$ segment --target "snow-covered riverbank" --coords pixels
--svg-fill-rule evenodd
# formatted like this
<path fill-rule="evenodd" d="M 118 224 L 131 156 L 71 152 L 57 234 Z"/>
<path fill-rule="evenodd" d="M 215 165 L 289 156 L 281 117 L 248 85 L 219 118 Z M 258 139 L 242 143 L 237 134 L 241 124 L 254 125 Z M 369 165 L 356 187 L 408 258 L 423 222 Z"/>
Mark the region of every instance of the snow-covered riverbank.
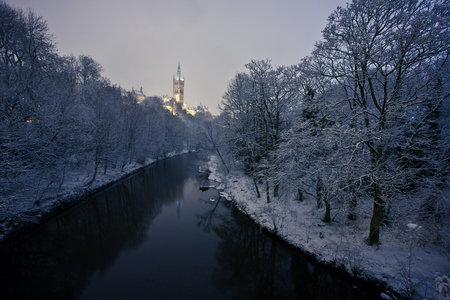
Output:
<path fill-rule="evenodd" d="M 220 188 L 235 201 L 236 205 L 259 225 L 278 235 L 287 242 L 312 255 L 320 262 L 344 269 L 350 274 L 359 278 L 386 283 L 389 288 L 404 294 L 413 294 L 422 299 L 439 299 L 436 293 L 436 284 L 438 280 L 446 279 L 450 274 L 450 261 L 449 254 L 443 253 L 442 250 L 431 245 L 410 245 L 409 240 L 410 235 L 413 241 L 415 232 L 406 225 L 403 233 L 391 232 L 386 228 L 382 237 L 382 244 L 376 247 L 370 246 L 364 241 L 368 235 L 369 216 L 357 220 L 343 226 L 332 223 L 327 224 L 322 221 L 324 211 L 317 209 L 313 201 L 306 201 L 300 202 L 293 199 L 272 199 L 271 203 L 266 203 L 265 197 L 257 198 L 253 188 L 253 182 L 241 172 L 233 171 L 228 174 L 221 173 L 220 160 L 213 155 L 208 163 L 208 167 L 211 172 L 209 178 L 220 183 Z M 386 299 L 397 299 L 387 291 L 381 296 Z M 450 295 L 444 296 L 442 292 L 443 299 L 450 299 Z"/>
<path fill-rule="evenodd" d="M 0 199 L 0 242 L 10 238 L 27 229 L 35 226 L 41 223 L 47 219 L 77 204 L 82 200 L 89 196 L 94 194 L 139 171 L 149 166 L 159 160 L 149 158 L 143 164 L 135 163 L 129 163 L 123 169 L 119 168 L 109 168 L 105 175 L 104 171 L 98 173 L 94 182 L 89 185 L 85 183 L 89 181 L 91 174 L 80 175 L 76 172 L 69 173 L 65 175 L 65 182 L 61 189 L 48 190 L 42 199 L 36 200 L 37 196 L 32 194 L 31 191 L 17 191 L 17 195 L 8 199 Z M 189 152 L 186 150 L 179 153 L 168 153 L 164 159 Z M 35 182 L 38 182 L 38 177 Z"/>

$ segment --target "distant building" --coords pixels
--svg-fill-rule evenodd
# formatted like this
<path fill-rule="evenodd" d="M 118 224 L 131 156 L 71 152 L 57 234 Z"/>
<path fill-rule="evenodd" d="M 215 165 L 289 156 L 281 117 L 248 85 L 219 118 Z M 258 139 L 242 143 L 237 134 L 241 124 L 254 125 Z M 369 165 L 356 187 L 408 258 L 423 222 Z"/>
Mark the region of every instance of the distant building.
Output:
<path fill-rule="evenodd" d="M 134 90 L 134 88 L 132 88 L 132 94 L 135 96 L 136 100 L 139 104 L 143 102 L 146 97 L 146 96 L 143 91 L 142 86 L 139 91 Z"/>
<path fill-rule="evenodd" d="M 173 82 L 173 97 L 178 105 L 178 103 L 182 105 L 184 104 L 184 85 L 185 81 L 184 76 L 182 76 L 180 67 L 180 63 L 178 63 L 177 75 L 174 75 Z"/>
<path fill-rule="evenodd" d="M 162 101 L 162 103 L 163 107 L 170 111 L 173 114 L 175 114 L 175 109 L 176 105 L 175 99 L 172 97 L 167 96 L 169 95 L 165 95 L 161 97 Z"/>
<path fill-rule="evenodd" d="M 188 107 L 184 101 L 184 87 L 185 81 L 184 77 L 181 73 L 180 63 L 178 63 L 177 73 L 173 77 L 173 96 L 171 99 L 168 95 L 162 97 L 163 106 L 174 114 L 177 112 L 177 108 L 182 110 L 189 114 L 194 116 L 200 113 L 209 113 L 206 107 L 200 104 L 199 106 L 195 107 Z"/>

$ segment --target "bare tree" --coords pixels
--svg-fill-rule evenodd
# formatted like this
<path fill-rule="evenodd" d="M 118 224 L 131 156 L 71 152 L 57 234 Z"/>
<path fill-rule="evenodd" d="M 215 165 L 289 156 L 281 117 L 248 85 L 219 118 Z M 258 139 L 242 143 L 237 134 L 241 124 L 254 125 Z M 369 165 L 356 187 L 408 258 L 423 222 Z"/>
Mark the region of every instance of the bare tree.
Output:
<path fill-rule="evenodd" d="M 354 1 L 345 8 L 338 8 L 329 18 L 329 22 L 323 32 L 324 41 L 317 44 L 313 56 L 318 75 L 327 77 L 335 84 L 341 87 L 345 93 L 341 97 L 337 96 L 334 103 L 348 102 L 347 123 L 360 133 L 360 138 L 353 140 L 354 145 L 365 144 L 360 152 L 362 164 L 360 170 L 364 170 L 369 192 L 373 198 L 373 209 L 368 240 L 370 244 L 379 244 L 379 232 L 384 208 L 389 200 L 405 191 L 409 179 L 418 180 L 417 169 L 405 162 L 414 160 L 412 148 L 420 147 L 430 142 L 426 136 L 419 140 L 417 133 L 431 114 L 449 95 L 444 93 L 438 98 L 430 99 L 429 82 L 433 80 L 432 74 L 426 70 L 440 68 L 447 57 L 449 49 L 449 4 L 445 1 L 414 1 L 410 0 L 396 1 L 391 0 L 375 1 L 362 0 Z M 420 168 L 434 168 L 429 164 Z"/>

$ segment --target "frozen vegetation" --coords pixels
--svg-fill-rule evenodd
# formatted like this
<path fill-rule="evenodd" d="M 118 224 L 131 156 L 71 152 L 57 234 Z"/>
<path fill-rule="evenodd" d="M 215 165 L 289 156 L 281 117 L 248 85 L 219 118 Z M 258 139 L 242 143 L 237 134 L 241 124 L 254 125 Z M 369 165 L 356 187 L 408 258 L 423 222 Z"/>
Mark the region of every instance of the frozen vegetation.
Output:
<path fill-rule="evenodd" d="M 220 181 L 224 190 L 221 196 L 236 201 L 239 208 L 264 227 L 323 262 L 343 269 L 355 276 L 382 281 L 408 298 L 449 299 L 450 249 L 450 3 L 445 0 L 354 0 L 345 7 L 338 7 L 330 16 L 321 41 L 317 42 L 310 56 L 291 66 L 273 66 L 269 60 L 251 60 L 230 82 L 220 105 L 221 115 L 211 121 L 202 116 L 192 117 L 177 109 L 175 115 L 164 109 L 158 97 L 150 97 L 139 103 L 135 94 L 111 83 L 101 75 L 102 67 L 88 55 L 59 57 L 45 20 L 31 11 L 25 12 L 0 2 L 0 234 L 4 236 L 63 207 L 72 205 L 73 201 L 155 160 L 185 151 L 208 148 L 216 152 L 209 163 L 212 179 Z M 387 292 L 382 297 L 388 300 L 392 296 Z"/>
<path fill-rule="evenodd" d="M 210 174 L 209 179 L 219 182 L 218 189 L 224 189 L 224 197 L 228 197 L 234 201 L 239 209 L 249 216 L 258 225 L 281 237 L 285 241 L 314 256 L 318 261 L 344 270 L 354 276 L 368 280 L 387 284 L 390 289 L 401 292 L 405 295 L 410 294 L 426 296 L 430 299 L 450 299 L 450 285 L 447 276 L 438 274 L 449 274 L 450 266 L 449 256 L 445 249 L 431 243 L 424 244 L 420 241 L 424 234 L 416 227 L 417 233 L 406 224 L 399 224 L 393 228 L 384 228 L 382 236 L 383 242 L 375 247 L 368 245 L 366 239 L 368 232 L 367 224 L 370 220 L 370 215 L 366 214 L 355 221 L 336 221 L 344 213 L 343 209 L 336 208 L 332 213 L 333 223 L 323 223 L 324 207 L 318 209 L 314 199 L 304 199 L 301 203 L 294 197 L 284 197 L 268 203 L 255 194 L 252 180 L 241 171 L 236 170 L 229 173 L 225 171 L 217 156 L 212 156 L 209 162 Z M 397 299 L 386 290 L 385 299 Z M 438 291 L 442 297 L 438 297 Z"/>
<path fill-rule="evenodd" d="M 53 38 L 49 32 L 47 22 L 31 10 L 23 11 L 0 0 L 0 240 L 22 228 L 38 223 L 51 214 L 71 206 L 87 195 L 156 160 L 187 151 L 198 150 L 203 144 L 202 136 L 198 134 L 200 125 L 208 118 L 207 114 L 194 117 L 177 107 L 174 114 L 163 108 L 161 99 L 154 96 L 139 101 L 135 92 L 125 90 L 101 76 L 102 66 L 88 55 L 70 56 L 59 56 Z"/>
<path fill-rule="evenodd" d="M 221 113 L 204 131 L 216 153 L 216 158 L 211 161 L 212 176 L 219 176 L 225 190 L 257 223 L 307 252 L 312 253 L 320 260 L 344 269 L 356 276 L 380 279 L 408 298 L 448 298 L 446 279 L 450 271 L 450 190 L 449 186 L 450 156 L 450 26 L 450 5 L 447 1 L 384 0 L 354 0 L 345 7 L 339 7 L 329 16 L 322 40 L 316 43 L 310 56 L 291 66 L 273 66 L 269 60 L 251 60 L 230 82 L 220 105 Z M 222 167 L 217 174 L 217 165 Z"/>

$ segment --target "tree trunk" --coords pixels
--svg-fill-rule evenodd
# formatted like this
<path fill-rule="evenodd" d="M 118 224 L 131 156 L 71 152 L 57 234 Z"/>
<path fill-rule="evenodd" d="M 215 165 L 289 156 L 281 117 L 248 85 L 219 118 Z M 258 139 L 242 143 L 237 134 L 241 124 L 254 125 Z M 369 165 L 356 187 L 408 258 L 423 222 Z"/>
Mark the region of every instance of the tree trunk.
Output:
<path fill-rule="evenodd" d="M 105 160 L 104 164 L 105 162 L 104 169 L 104 173 L 106 176 L 107 172 L 108 161 L 106 158 Z"/>
<path fill-rule="evenodd" d="M 100 152 L 98 144 L 96 148 L 95 158 L 95 162 L 94 173 L 92 178 L 87 185 L 90 185 L 95 181 L 98 170 L 99 160 L 99 154 Z"/>
<path fill-rule="evenodd" d="M 274 197 L 279 197 L 279 183 L 276 183 L 274 189 Z"/>
<path fill-rule="evenodd" d="M 351 182 L 349 182 L 350 197 L 349 212 L 348 217 L 347 215 L 348 220 L 355 221 L 357 218 L 356 210 L 357 206 L 357 200 L 355 188 L 354 184 Z"/>
<path fill-rule="evenodd" d="M 301 202 L 303 201 L 303 194 L 301 189 L 299 188 L 298 187 L 297 200 Z"/>
<path fill-rule="evenodd" d="M 329 201 L 324 199 L 324 201 L 326 209 L 325 216 L 323 221 L 326 223 L 327 223 L 331 222 L 331 218 L 330 214 L 331 210 L 331 206 L 329 202 Z"/>
<path fill-rule="evenodd" d="M 382 218 L 382 214 L 385 204 L 380 197 L 378 187 L 375 183 L 374 194 L 374 201 L 373 214 L 371 219 L 369 237 L 368 241 L 370 245 L 380 244 L 379 243 L 379 234 L 380 226 Z"/>
<path fill-rule="evenodd" d="M 95 164 L 94 173 L 92 178 L 88 183 L 87 185 L 90 185 L 95 181 L 98 169 L 99 162 L 96 159 Z"/>
<path fill-rule="evenodd" d="M 317 208 L 321 208 L 322 207 L 323 189 L 323 183 L 320 177 L 319 177 L 316 184 L 316 194 Z"/>
<path fill-rule="evenodd" d="M 225 166 L 227 173 L 229 173 L 229 171 L 228 167 L 225 162 L 217 146 L 215 145 L 213 146 L 215 147 L 217 154 L 218 154 L 220 159 L 221 159 L 222 164 Z"/>
<path fill-rule="evenodd" d="M 61 188 L 64 182 L 65 178 L 65 170 L 66 164 L 63 169 L 62 179 L 60 185 L 59 183 L 58 192 L 62 191 L 61 190 Z"/>
<path fill-rule="evenodd" d="M 257 194 L 257 198 L 260 198 L 261 197 L 257 183 L 254 177 L 253 180 L 255 188 Z"/>

